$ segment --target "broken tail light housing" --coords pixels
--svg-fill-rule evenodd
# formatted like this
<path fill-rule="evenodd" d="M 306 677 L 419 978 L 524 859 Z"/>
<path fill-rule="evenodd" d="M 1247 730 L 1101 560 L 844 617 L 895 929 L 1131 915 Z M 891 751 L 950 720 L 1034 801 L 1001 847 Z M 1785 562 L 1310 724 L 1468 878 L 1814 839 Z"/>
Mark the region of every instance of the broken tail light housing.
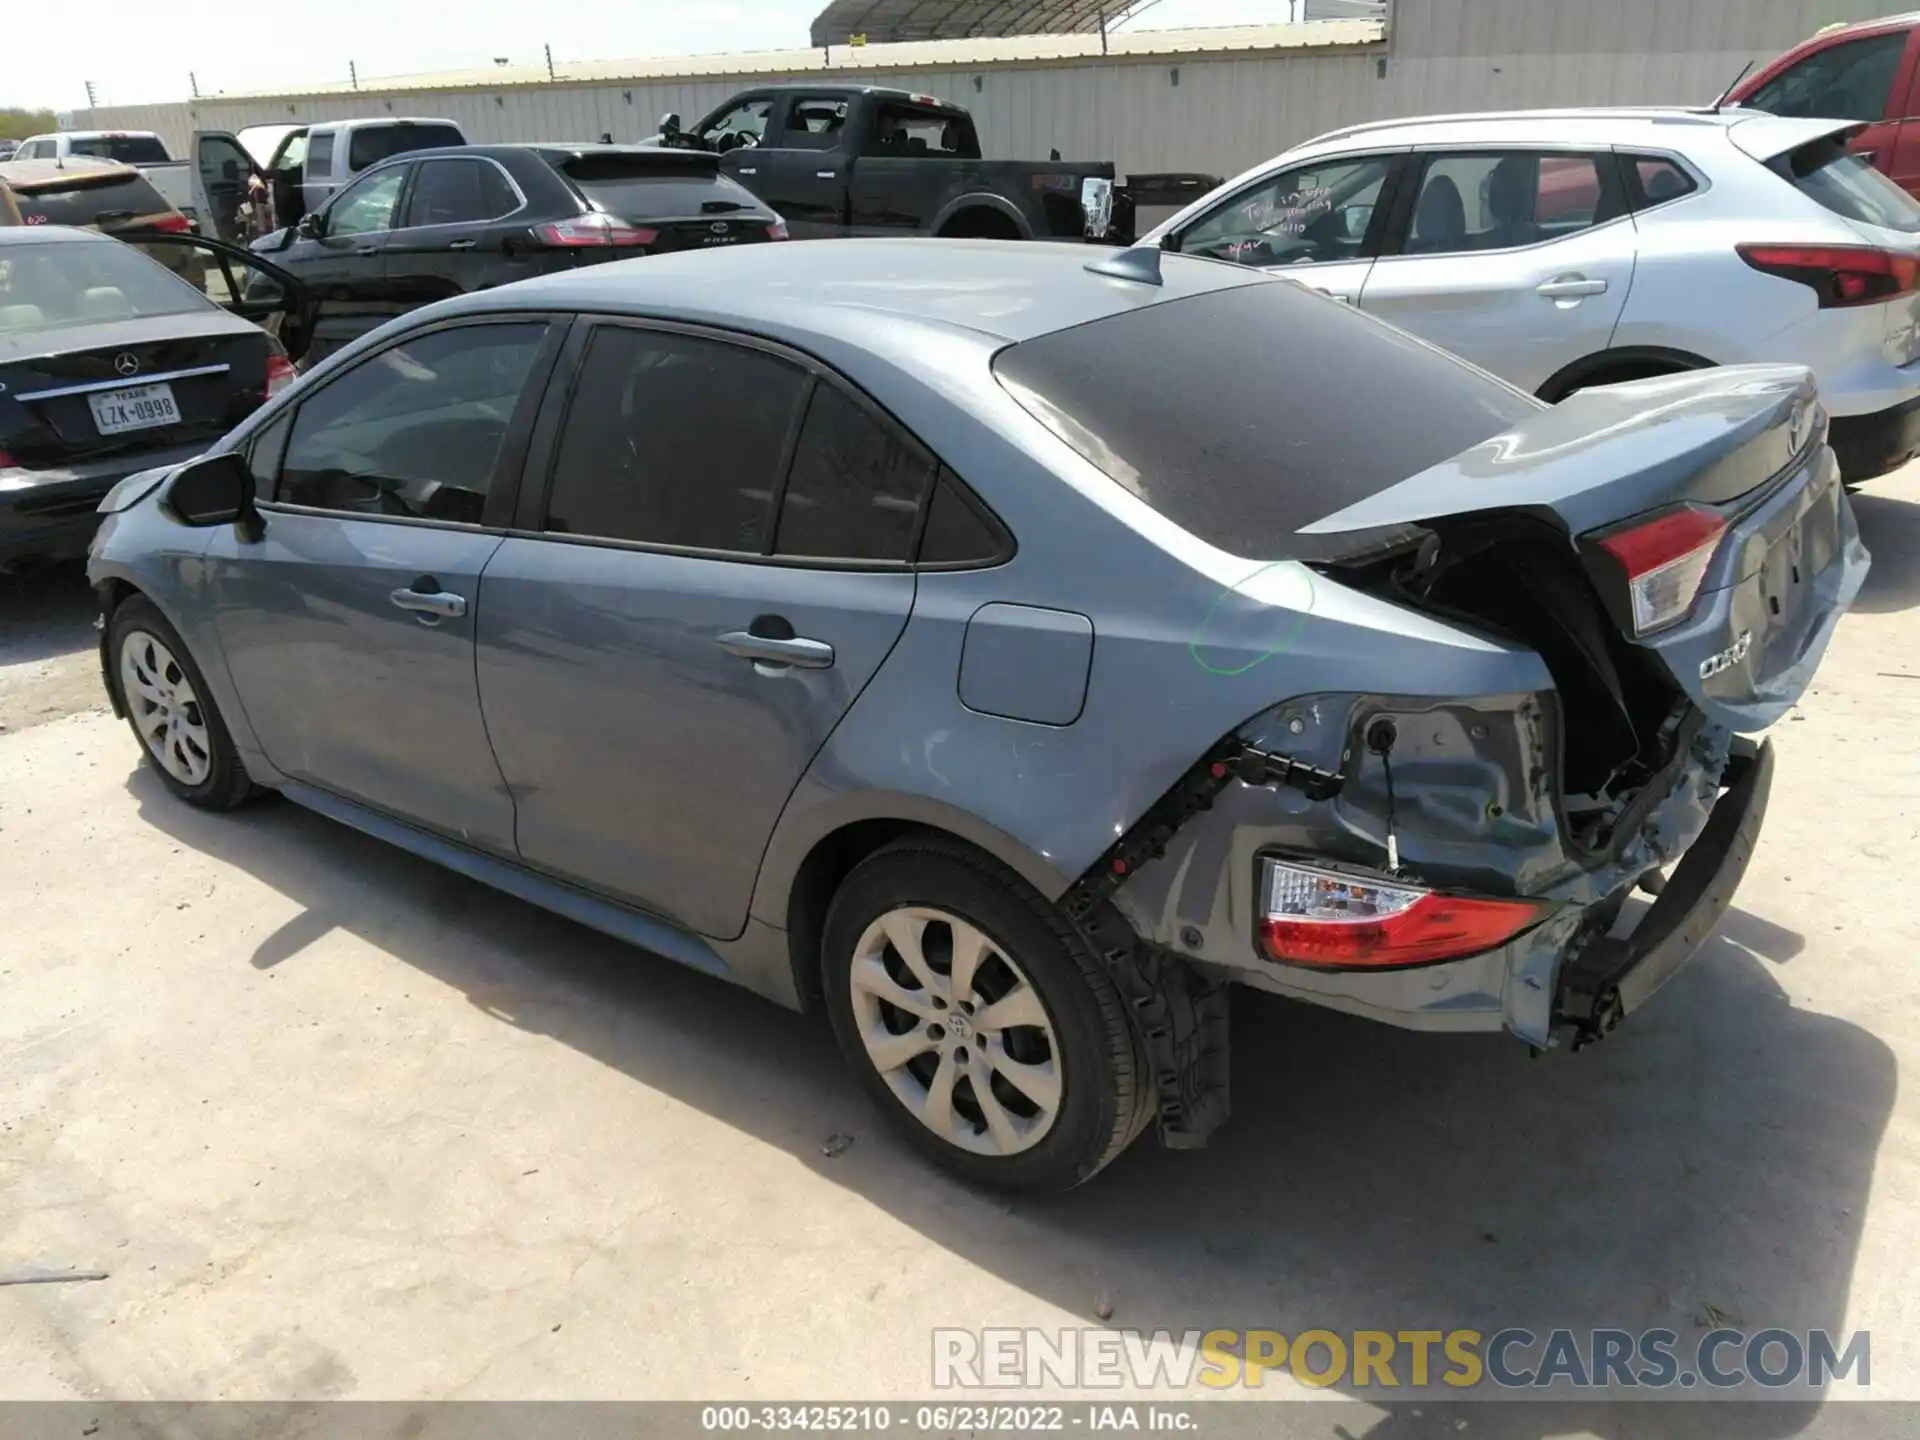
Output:
<path fill-rule="evenodd" d="M 1726 529 L 1726 519 L 1713 510 L 1688 504 L 1597 538 L 1598 545 L 1618 564 L 1626 582 L 1635 634 L 1640 637 L 1679 622 L 1690 612 Z"/>
<path fill-rule="evenodd" d="M 1500 946 L 1540 919 L 1541 908 L 1533 902 L 1442 894 L 1424 887 L 1272 859 L 1263 860 L 1259 937 L 1265 957 L 1282 964 L 1340 970 L 1388 969 L 1462 958 Z"/>
<path fill-rule="evenodd" d="M 1744 262 L 1758 271 L 1808 286 L 1816 293 L 1820 308 L 1842 308 L 1886 301 L 1920 289 L 1920 258 L 1890 250 L 1861 246 L 1837 246 L 1742 244 L 1734 247 Z"/>
<path fill-rule="evenodd" d="M 534 227 L 534 234 L 545 244 L 561 248 L 607 247 L 612 246 L 635 247 L 650 246 L 658 240 L 658 231 L 651 228 L 631 225 L 604 213 L 593 212 L 562 221 L 543 223 Z"/>

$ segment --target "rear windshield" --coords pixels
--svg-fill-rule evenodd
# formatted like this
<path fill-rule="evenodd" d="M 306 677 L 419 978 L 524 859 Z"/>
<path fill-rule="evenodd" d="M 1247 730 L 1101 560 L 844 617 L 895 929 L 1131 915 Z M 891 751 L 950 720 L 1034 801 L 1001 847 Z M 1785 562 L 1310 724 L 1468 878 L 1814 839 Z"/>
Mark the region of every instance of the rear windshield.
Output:
<path fill-rule="evenodd" d="M 200 292 L 136 249 L 119 242 L 76 240 L 0 246 L 0 335 L 13 335 L 74 325 L 203 311 L 211 307 Z"/>
<path fill-rule="evenodd" d="M 466 140 L 458 128 L 450 124 L 395 124 L 356 129 L 351 134 L 348 157 L 349 168 L 356 172 L 391 156 L 426 149 L 464 145 Z"/>
<path fill-rule="evenodd" d="M 70 142 L 71 154 L 109 159 L 131 164 L 168 163 L 170 158 L 163 143 L 158 137 L 128 135 L 77 138 Z"/>
<path fill-rule="evenodd" d="M 147 178 L 135 172 L 91 178 L 80 175 L 56 188 L 41 186 L 14 192 L 26 223 L 71 225 L 76 227 L 125 225 L 129 221 L 171 214 L 172 208 Z"/>
<path fill-rule="evenodd" d="M 1352 547 L 1337 537 L 1298 536 L 1295 531 L 1512 427 L 1542 408 L 1539 402 L 1467 364 L 1287 280 L 1238 286 L 1133 310 L 1014 345 L 995 357 L 995 374 L 1022 405 L 1093 464 L 1173 523 L 1224 552 L 1256 560 L 1323 559 Z"/>
<path fill-rule="evenodd" d="M 618 218 L 630 220 L 667 219 L 744 208 L 755 203 L 750 193 L 717 175 L 718 157 L 710 153 L 664 150 L 652 156 L 623 154 L 588 154 L 559 160 L 556 165 L 592 206 Z"/>
<path fill-rule="evenodd" d="M 1862 157 L 1849 151 L 1839 140 L 1829 137 L 1795 150 L 1784 159 L 1787 175 L 1796 188 L 1825 208 L 1849 220 L 1909 233 L 1920 232 L 1920 204 Z"/>

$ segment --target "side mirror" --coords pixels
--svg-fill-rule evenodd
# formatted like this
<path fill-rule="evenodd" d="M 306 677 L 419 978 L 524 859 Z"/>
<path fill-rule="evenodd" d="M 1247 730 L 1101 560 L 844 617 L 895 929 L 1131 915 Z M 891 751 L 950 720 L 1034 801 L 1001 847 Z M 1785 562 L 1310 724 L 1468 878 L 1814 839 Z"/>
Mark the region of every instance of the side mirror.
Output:
<path fill-rule="evenodd" d="M 296 227 L 296 232 L 301 238 L 318 239 L 324 235 L 324 223 L 321 214 L 317 212 L 308 212 L 302 216 Z"/>
<path fill-rule="evenodd" d="M 183 524 L 197 529 L 234 523 L 254 514 L 252 476 L 244 457 L 235 451 L 200 458 L 187 464 L 176 473 L 164 497 L 165 506 Z"/>
<path fill-rule="evenodd" d="M 677 112 L 668 112 L 661 117 L 659 124 L 659 130 L 663 137 L 672 137 L 678 135 L 681 129 L 680 117 Z"/>

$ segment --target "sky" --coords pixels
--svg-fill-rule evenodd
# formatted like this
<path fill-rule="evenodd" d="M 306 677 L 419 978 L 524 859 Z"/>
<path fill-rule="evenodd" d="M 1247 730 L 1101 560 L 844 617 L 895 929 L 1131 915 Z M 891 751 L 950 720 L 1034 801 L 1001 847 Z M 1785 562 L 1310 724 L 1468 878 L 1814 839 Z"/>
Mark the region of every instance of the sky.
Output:
<path fill-rule="evenodd" d="M 45 108 L 59 112 L 86 108 L 89 80 L 102 106 L 186 99 L 194 76 L 201 94 L 298 87 L 301 83 L 346 79 L 350 60 L 362 77 L 487 66 L 498 56 L 517 64 L 541 64 L 543 45 L 551 45 L 556 62 L 787 48 L 807 45 L 809 24 L 825 0 L 496 0 L 309 0 L 308 5 L 238 4 L 226 0 L 92 0 L 83 33 L 57 23 L 6 27 L 5 66 L 0 68 L 0 105 Z M 1286 20 L 1290 0 L 1162 0 L 1127 29 L 1263 23 Z M 298 22 L 283 30 L 270 22 L 280 17 Z"/>

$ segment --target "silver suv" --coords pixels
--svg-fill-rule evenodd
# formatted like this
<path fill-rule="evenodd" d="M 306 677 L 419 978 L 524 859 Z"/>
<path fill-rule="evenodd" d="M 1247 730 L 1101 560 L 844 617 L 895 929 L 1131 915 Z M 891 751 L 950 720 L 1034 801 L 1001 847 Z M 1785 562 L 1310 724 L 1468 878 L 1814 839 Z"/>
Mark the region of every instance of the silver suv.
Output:
<path fill-rule="evenodd" d="M 1845 478 L 1855 482 L 1883 473 L 1920 451 L 1920 204 L 1847 149 L 1848 121 L 1781 118 L 1744 110 L 1583 110 L 1434 117 L 1363 125 L 1321 136 L 1235 178 L 1152 231 L 1139 243 L 1266 268 L 1287 267 L 1301 280 L 1457 353 L 1553 403 L 1584 387 L 1717 364 L 1790 360 L 1815 370 Z"/>

